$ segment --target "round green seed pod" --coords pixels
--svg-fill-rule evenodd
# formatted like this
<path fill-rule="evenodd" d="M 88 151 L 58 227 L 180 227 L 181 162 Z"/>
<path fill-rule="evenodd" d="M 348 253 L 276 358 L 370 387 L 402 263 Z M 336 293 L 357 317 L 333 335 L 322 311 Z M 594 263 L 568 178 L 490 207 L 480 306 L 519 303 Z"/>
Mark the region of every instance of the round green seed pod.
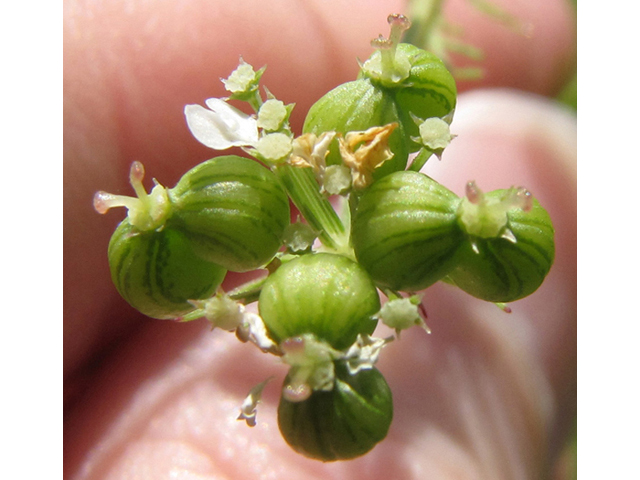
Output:
<path fill-rule="evenodd" d="M 215 293 L 225 277 L 226 271 L 220 266 L 202 259 L 194 253 L 187 237 L 179 231 L 166 227 L 159 231 L 138 232 L 126 218 L 117 228 L 111 238 L 108 249 L 108 256 L 112 279 L 119 293 L 130 305 L 147 316 L 158 319 L 171 319 L 179 317 L 195 309 L 187 300 L 208 298 Z"/>
<path fill-rule="evenodd" d="M 391 172 L 404 169 L 406 165 L 408 156 L 406 133 L 392 95 L 382 88 L 375 86 L 367 79 L 360 79 L 340 85 L 323 96 L 309 109 L 303 128 L 303 133 L 313 133 L 320 136 L 323 132 L 334 131 L 343 134 L 354 131 L 365 131 L 374 126 L 382 126 L 393 123 L 398 123 L 398 127 L 391 133 L 388 140 L 389 146 L 394 155 L 391 159 L 383 163 L 374 173 L 374 179 L 380 178 Z M 342 164 L 337 138 L 333 139 L 326 161 L 328 165 Z"/>
<path fill-rule="evenodd" d="M 380 310 L 379 295 L 370 277 L 362 267 L 348 258 L 340 255 L 325 253 L 303 255 L 282 265 L 267 278 L 261 292 L 258 305 L 260 314 L 272 339 L 278 343 L 289 338 L 305 334 L 312 334 L 328 343 L 335 349 L 344 350 L 353 344 L 359 334 L 371 334 L 377 324 L 371 317 Z"/>
<path fill-rule="evenodd" d="M 383 63 L 382 56 L 389 53 L 380 50 L 376 51 L 364 64 L 360 74 L 361 78 L 367 78 L 375 85 L 385 90 L 391 94 L 396 104 L 398 113 L 404 126 L 404 131 L 410 143 L 410 153 L 419 150 L 420 145 L 410 140 L 411 137 L 419 137 L 418 125 L 414 119 L 416 117 L 424 121 L 428 118 L 451 116 L 455 108 L 457 99 L 457 90 L 454 78 L 442 61 L 435 55 L 411 44 L 401 43 L 396 46 L 393 52 L 394 63 L 399 66 L 400 70 L 407 69 L 403 76 L 396 78 L 386 72 Z"/>
<path fill-rule="evenodd" d="M 410 44 L 398 44 L 398 51 L 408 57 L 411 64 L 410 76 L 397 88 L 393 91 L 400 115 L 402 116 L 406 132 L 409 137 L 420 137 L 419 128 L 415 121 L 412 121 L 412 115 L 423 120 L 434 117 L 442 118 L 452 114 L 456 106 L 457 90 L 454 78 L 440 59 L 433 54 Z M 412 142 L 411 152 L 417 151 L 420 147 L 417 143 Z"/>
<path fill-rule="evenodd" d="M 553 263 L 555 254 L 554 229 L 549 215 L 537 200 L 533 199 L 532 208 L 529 212 L 514 208 L 507 213 L 507 228 L 511 233 L 507 236 L 499 236 L 492 238 L 485 238 L 469 235 L 459 253 L 457 265 L 447 276 L 460 288 L 475 297 L 492 302 L 511 302 L 530 295 L 542 284 Z M 507 190 L 497 190 L 485 194 L 487 198 L 501 198 Z"/>
<path fill-rule="evenodd" d="M 262 267 L 271 260 L 282 244 L 284 231 L 290 220 L 290 212 L 287 194 L 273 173 L 255 161 L 231 155 L 214 158 L 199 165 L 187 172 L 168 194 L 174 210 L 167 223 L 185 234 L 198 254 L 207 260 L 218 264 L 231 271 L 242 272 Z"/>
<path fill-rule="evenodd" d="M 401 291 L 417 291 L 427 287 L 444 277 L 455 265 L 455 256 L 465 238 L 458 224 L 457 211 L 460 200 L 455 194 L 426 175 L 411 171 L 403 171 L 391 174 L 373 184 L 361 197 L 352 225 L 352 242 L 358 262 L 367 270 L 378 285 Z"/>
<path fill-rule="evenodd" d="M 296 451 L 308 457 L 325 461 L 347 460 L 363 455 L 372 449 L 375 445 L 386 437 L 393 415 L 392 394 L 382 374 L 376 369 L 362 370 L 354 375 L 349 374 L 344 366 L 336 363 L 336 376 L 334 388 L 330 391 L 315 391 L 307 400 L 300 402 L 291 402 L 281 397 L 278 409 L 278 422 L 281 433 L 288 444 Z"/>

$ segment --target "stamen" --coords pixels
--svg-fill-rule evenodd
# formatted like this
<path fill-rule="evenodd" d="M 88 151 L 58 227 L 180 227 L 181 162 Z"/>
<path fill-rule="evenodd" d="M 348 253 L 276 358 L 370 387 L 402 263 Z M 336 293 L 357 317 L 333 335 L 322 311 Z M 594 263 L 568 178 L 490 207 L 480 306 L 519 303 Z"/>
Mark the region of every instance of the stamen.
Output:
<path fill-rule="evenodd" d="M 391 48 L 392 47 L 392 43 L 381 35 L 380 33 L 380 35 L 376 38 L 370 41 L 371 46 L 377 49 L 382 50 L 387 50 Z"/>
<path fill-rule="evenodd" d="M 284 387 L 282 393 L 285 399 L 291 402 L 301 402 L 307 399 L 311 396 L 312 392 L 311 388 L 308 384 L 304 383 L 295 385 L 291 384 Z"/>
<path fill-rule="evenodd" d="M 371 41 L 371 45 L 379 51 L 379 55 L 374 55 L 362 65 L 362 69 L 372 78 L 374 78 L 386 85 L 395 85 L 403 81 L 409 76 L 411 68 L 411 63 L 407 55 L 399 53 L 397 48 L 400 43 L 403 34 L 411 25 L 408 19 L 400 14 L 392 14 L 387 19 L 390 26 L 390 32 L 388 40 L 381 35 Z"/>
<path fill-rule="evenodd" d="M 527 189 L 523 187 L 519 187 L 516 192 L 516 195 L 519 201 L 519 207 L 525 212 L 529 212 L 533 207 L 533 197 L 531 193 Z"/>
<path fill-rule="evenodd" d="M 465 190 L 465 194 L 470 203 L 476 205 L 480 204 L 483 198 L 483 192 L 479 189 L 474 181 L 471 181 L 466 184 Z"/>
<path fill-rule="evenodd" d="M 147 231 L 162 228 L 164 223 L 171 213 L 171 206 L 166 189 L 154 179 L 155 185 L 150 194 L 147 193 L 142 183 L 145 173 L 143 165 L 135 160 L 130 167 L 129 177 L 130 183 L 138 197 L 115 195 L 102 191 L 97 192 L 94 196 L 93 202 L 95 210 L 100 214 L 104 214 L 110 209 L 116 207 L 127 207 L 129 223 L 140 231 Z"/>
<path fill-rule="evenodd" d="M 411 24 L 410 20 L 402 14 L 392 14 L 388 16 L 387 20 L 391 28 L 390 31 L 389 42 L 393 45 L 397 45 L 400 41 L 403 33 L 410 28 Z"/>
<path fill-rule="evenodd" d="M 94 209 L 101 214 L 105 214 L 110 208 L 119 207 L 134 208 L 139 204 L 139 200 L 136 198 L 119 195 L 115 195 L 102 191 L 98 191 L 94 196 L 93 203 Z"/>
<path fill-rule="evenodd" d="M 141 199 L 147 196 L 147 193 L 142 183 L 145 173 L 144 167 L 140 161 L 134 161 L 131 166 L 130 171 L 130 182 L 137 196 Z"/>
<path fill-rule="evenodd" d="M 288 383 L 283 389 L 283 394 L 286 399 L 292 402 L 299 402 L 307 399 L 314 390 L 329 391 L 333 389 L 335 375 L 333 361 L 341 356 L 341 352 L 334 350 L 330 345 L 311 334 L 305 334 L 298 337 L 287 339 L 281 343 L 280 348 L 284 354 L 282 358 L 283 362 L 289 365 Z"/>
<path fill-rule="evenodd" d="M 508 306 L 508 304 L 500 302 L 497 302 L 494 304 L 504 312 L 510 314 L 508 313 L 512 313 L 512 309 Z"/>
<path fill-rule="evenodd" d="M 390 32 L 388 40 L 381 34 L 376 38 L 371 41 L 371 45 L 375 48 L 382 50 L 387 50 L 391 49 L 395 50 L 395 48 L 399 43 L 404 32 L 410 28 L 411 24 L 410 20 L 402 14 L 392 14 L 388 16 L 387 20 L 390 26 Z"/>

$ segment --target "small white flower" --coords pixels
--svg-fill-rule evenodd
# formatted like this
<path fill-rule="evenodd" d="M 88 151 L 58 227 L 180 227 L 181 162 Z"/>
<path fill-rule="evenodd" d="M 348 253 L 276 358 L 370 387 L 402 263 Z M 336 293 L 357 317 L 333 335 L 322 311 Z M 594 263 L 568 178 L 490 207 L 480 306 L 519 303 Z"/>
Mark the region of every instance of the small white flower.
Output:
<path fill-rule="evenodd" d="M 430 333 L 429 329 L 419 313 L 419 307 L 421 300 L 419 296 L 415 296 L 408 298 L 397 298 L 389 300 L 374 317 L 382 322 L 389 327 L 394 329 L 399 337 L 401 331 L 409 328 L 413 326 L 420 326 Z"/>
<path fill-rule="evenodd" d="M 259 138 L 258 133 L 257 120 L 235 108 L 217 97 L 206 100 L 207 109 L 199 105 L 186 105 L 184 110 L 188 126 L 195 138 L 205 145 L 213 149 L 222 150 L 237 146 L 255 146 Z"/>
<path fill-rule="evenodd" d="M 243 401 L 240 414 L 237 419 L 240 420 L 245 420 L 248 426 L 252 427 L 256 426 L 257 406 L 261 399 L 262 393 L 264 388 L 271 378 L 269 378 L 253 387 L 251 391 Z"/>
<path fill-rule="evenodd" d="M 244 93 L 256 88 L 260 78 L 260 75 L 256 73 L 251 65 L 247 63 L 241 58 L 238 66 L 230 75 L 227 79 L 222 79 L 226 90 L 232 93 Z"/>
<path fill-rule="evenodd" d="M 193 300 L 189 302 L 197 308 L 201 309 L 204 316 L 211 324 L 213 328 L 218 328 L 228 331 L 235 331 L 244 320 L 245 314 L 245 306 L 233 300 L 223 293 L 219 293 L 207 300 Z"/>
<path fill-rule="evenodd" d="M 273 354 L 280 353 L 277 344 L 269 337 L 263 320 L 258 314 L 248 311 L 244 305 L 241 305 L 242 320 L 236 330 L 236 335 L 241 341 L 245 342 L 249 341 L 253 343 L 257 346 L 264 352 L 275 353 Z"/>
<path fill-rule="evenodd" d="M 280 128 L 287 117 L 288 112 L 283 102 L 275 99 L 269 99 L 263 103 L 258 112 L 258 117 L 257 124 L 259 128 L 262 128 L 267 131 L 276 131 Z"/>
<path fill-rule="evenodd" d="M 348 349 L 343 358 L 346 362 L 349 373 L 353 375 L 362 370 L 371 369 L 378 360 L 382 348 L 388 343 L 393 340 L 393 336 L 386 338 L 374 338 L 367 334 L 363 335 L 359 334 L 354 344 Z"/>
<path fill-rule="evenodd" d="M 330 165 L 325 168 L 322 189 L 330 195 L 338 195 L 347 191 L 351 186 L 352 177 L 351 176 L 351 172 L 349 168 L 343 165 Z"/>
<path fill-rule="evenodd" d="M 450 133 L 450 127 L 448 123 L 440 118 L 435 117 L 431 118 L 428 118 L 419 125 L 419 130 L 421 143 L 428 148 L 435 151 L 441 150 L 447 147 L 455 136 Z"/>
<path fill-rule="evenodd" d="M 276 163 L 282 161 L 288 157 L 292 150 L 292 141 L 290 137 L 283 133 L 276 132 L 265 135 L 259 140 L 256 146 L 257 153 L 266 161 Z"/>
<path fill-rule="evenodd" d="M 303 252 L 310 249 L 318 235 L 318 232 L 314 231 L 309 225 L 298 220 L 297 222 L 289 224 L 285 229 L 283 242 L 289 250 L 295 253 Z"/>
<path fill-rule="evenodd" d="M 282 361 L 290 366 L 287 385 L 283 389 L 282 393 L 284 398 L 291 402 L 300 402 L 309 398 L 313 391 L 329 391 L 333 389 L 335 376 L 333 361 L 341 357 L 341 352 L 335 350 L 327 343 L 318 339 L 313 334 L 305 334 L 298 337 L 292 337 L 282 342 L 280 346 L 283 353 Z"/>

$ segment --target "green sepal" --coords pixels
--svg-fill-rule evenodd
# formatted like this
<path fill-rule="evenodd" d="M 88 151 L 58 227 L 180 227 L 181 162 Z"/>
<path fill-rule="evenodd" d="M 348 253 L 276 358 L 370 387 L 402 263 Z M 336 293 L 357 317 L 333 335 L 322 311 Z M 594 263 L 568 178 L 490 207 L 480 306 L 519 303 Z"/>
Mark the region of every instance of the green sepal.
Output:
<path fill-rule="evenodd" d="M 166 227 L 159 231 L 140 232 L 125 219 L 117 228 L 111 238 L 108 250 L 109 263 L 113 282 L 121 296 L 133 307 L 149 317 L 160 319 L 172 319 L 180 317 L 196 309 L 188 300 L 206 299 L 214 294 L 224 279 L 226 272 L 220 265 L 203 260 L 194 253 L 188 238 L 179 231 Z"/>
<path fill-rule="evenodd" d="M 327 462 L 331 461 L 352 459 L 365 454 L 386 437 L 393 415 L 392 394 L 382 374 L 375 368 L 360 371 L 352 376 L 344 365 L 339 362 L 335 364 L 336 380 L 332 391 L 315 391 L 307 400 L 300 402 L 291 402 L 281 398 L 278 408 L 278 424 L 285 441 L 296 451 L 308 457 Z"/>
<path fill-rule="evenodd" d="M 371 334 L 376 326 L 376 321 L 371 318 L 381 309 L 378 292 L 367 272 L 358 264 L 344 256 L 328 253 L 304 254 L 282 265 L 268 277 L 262 288 L 258 305 L 260 314 L 272 339 L 279 343 L 289 338 L 311 333 L 340 351 L 354 344 L 358 334 Z"/>
<path fill-rule="evenodd" d="M 457 221 L 457 211 L 460 199 L 452 192 L 424 174 L 411 171 L 395 172 L 375 183 L 361 196 L 352 226 L 352 242 L 357 260 L 370 274 L 377 285 L 395 290 L 412 292 L 424 289 L 442 278 L 455 266 L 457 252 L 465 238 Z"/>
<path fill-rule="evenodd" d="M 197 253 L 207 260 L 220 264 L 231 271 L 242 272 L 260 268 L 270 261 L 281 246 L 285 229 L 290 221 L 289 201 L 286 192 L 274 174 L 256 161 L 233 155 L 219 157 L 206 161 L 187 172 L 168 194 L 174 208 L 172 217 L 167 224 L 183 232 L 192 243 Z"/>

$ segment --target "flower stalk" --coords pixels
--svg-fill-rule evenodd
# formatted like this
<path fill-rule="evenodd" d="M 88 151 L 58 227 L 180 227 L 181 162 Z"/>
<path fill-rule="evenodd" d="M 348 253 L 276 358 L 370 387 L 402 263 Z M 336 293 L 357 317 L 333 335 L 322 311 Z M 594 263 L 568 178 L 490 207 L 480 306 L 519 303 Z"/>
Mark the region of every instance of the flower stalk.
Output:
<path fill-rule="evenodd" d="M 284 163 L 274 168 L 275 173 L 281 180 L 296 207 L 314 230 L 319 232 L 319 238 L 324 246 L 339 253 L 346 253 L 350 252 L 348 233 L 328 199 L 320 193 L 318 185 L 311 169 L 295 167 Z"/>

